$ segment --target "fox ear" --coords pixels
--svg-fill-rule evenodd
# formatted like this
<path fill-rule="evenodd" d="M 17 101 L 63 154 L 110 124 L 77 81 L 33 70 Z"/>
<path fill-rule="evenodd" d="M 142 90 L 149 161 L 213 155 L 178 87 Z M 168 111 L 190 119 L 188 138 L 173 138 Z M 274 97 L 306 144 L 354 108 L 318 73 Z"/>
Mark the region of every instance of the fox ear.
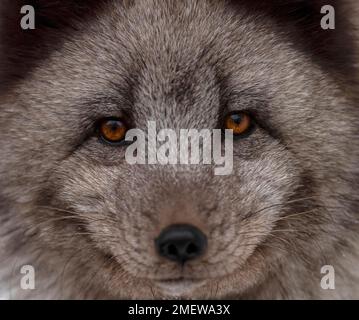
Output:
<path fill-rule="evenodd" d="M 21 10 L 24 6 L 33 6 L 35 13 L 36 27 L 37 33 L 36 31 L 30 34 L 38 34 L 45 29 L 48 33 L 52 29 L 57 29 L 60 31 L 65 28 L 75 28 L 78 26 L 78 22 L 97 16 L 97 13 L 108 8 L 109 3 L 117 1 L 126 6 L 131 6 L 135 0 L 0 0 L 0 25 L 1 27 L 0 32 L 4 30 L 8 33 L 10 32 L 19 32 L 20 21 L 22 17 Z"/>
<path fill-rule="evenodd" d="M 110 0 L 97 0 L 99 1 L 91 0 L 1 0 L 0 8 L 1 20 L 9 26 L 18 28 L 20 26 L 21 14 L 21 8 L 25 6 L 31 6 L 34 8 L 36 19 L 36 29 L 40 30 L 52 28 L 52 29 L 72 26 L 72 23 L 81 18 L 85 18 L 94 14 L 95 14 L 96 10 Z"/>
<path fill-rule="evenodd" d="M 79 28 L 79 22 L 92 18 L 102 7 L 109 0 L 4 0 L 0 0 L 0 75 L 1 83 L 0 90 L 11 81 L 23 76 L 39 63 L 45 59 L 48 54 L 59 46 L 61 46 L 62 40 L 67 34 Z M 21 26 L 21 19 L 25 16 L 21 12 L 21 8 L 26 5 L 34 7 L 35 16 L 35 29 L 23 30 Z"/>
<path fill-rule="evenodd" d="M 358 33 L 350 20 L 353 15 L 352 11 L 353 6 L 359 9 L 359 4 L 353 4 L 355 0 L 268 0 L 264 1 L 260 0 L 232 0 L 239 7 L 244 6 L 255 14 L 261 12 L 272 17 L 283 33 L 287 35 L 288 40 L 293 42 L 293 46 L 303 50 L 311 55 L 312 59 L 336 71 L 347 74 L 351 72 L 356 60 L 355 56 L 356 38 Z M 329 29 L 323 28 L 323 22 L 326 18 L 328 5 L 334 9 L 334 13 L 335 29 Z"/>

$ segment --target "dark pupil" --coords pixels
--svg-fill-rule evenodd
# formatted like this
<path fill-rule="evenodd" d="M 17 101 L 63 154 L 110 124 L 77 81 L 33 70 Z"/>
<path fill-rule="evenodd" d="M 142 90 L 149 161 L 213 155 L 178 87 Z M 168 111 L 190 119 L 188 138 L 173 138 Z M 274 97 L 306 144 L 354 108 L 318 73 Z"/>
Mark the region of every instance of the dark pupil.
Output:
<path fill-rule="evenodd" d="M 117 121 L 109 121 L 108 125 L 111 131 L 115 132 L 120 126 L 120 123 Z"/>
<path fill-rule="evenodd" d="M 240 124 L 242 120 L 242 116 L 238 114 L 234 114 L 230 116 L 232 121 L 237 124 Z"/>

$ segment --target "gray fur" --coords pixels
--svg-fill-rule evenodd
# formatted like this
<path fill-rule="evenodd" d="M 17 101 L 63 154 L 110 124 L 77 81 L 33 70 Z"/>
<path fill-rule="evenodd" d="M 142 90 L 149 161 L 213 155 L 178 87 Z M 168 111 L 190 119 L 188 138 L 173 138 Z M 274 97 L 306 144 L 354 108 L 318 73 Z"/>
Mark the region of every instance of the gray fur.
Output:
<path fill-rule="evenodd" d="M 3 35 L 1 73 L 3 79 L 0 100 L 0 283 L 9 298 L 245 298 L 301 299 L 306 298 L 359 298 L 359 219 L 358 206 L 359 120 L 357 74 L 346 49 L 336 46 L 336 40 L 325 42 L 337 55 L 323 56 L 309 45 L 297 29 L 302 26 L 272 15 L 264 8 L 252 8 L 241 1 L 185 1 L 136 0 L 132 1 L 103 1 L 103 6 L 88 14 L 78 15 L 70 11 L 64 27 L 60 18 L 52 17 L 60 25 L 40 27 L 33 36 L 21 34 L 16 46 Z M 137 128 L 146 129 L 147 120 L 156 120 L 158 128 L 217 128 L 220 116 L 231 110 L 251 110 L 259 124 L 249 137 L 235 141 L 234 174 L 222 177 L 213 175 L 213 168 L 198 166 L 186 172 L 176 167 L 158 166 L 129 166 L 124 159 L 125 148 L 114 148 L 100 143 L 93 131 L 93 123 L 101 117 L 128 115 Z M 204 257 L 185 265 L 183 269 L 158 257 L 154 252 L 153 241 L 162 228 L 173 223 L 191 223 L 201 228 L 208 236 L 208 252 Z M 37 290 L 25 292 L 19 288 L 19 267 L 24 264 L 32 264 L 36 269 Z M 158 280 L 179 277 L 203 278 L 198 286 L 172 289 L 160 287 Z M 321 266 L 333 265 L 336 271 L 336 291 L 321 290 Z M 322 31 L 321 37 L 333 37 L 333 31 Z M 348 45 L 356 58 L 354 38 Z M 22 37 L 32 37 L 29 46 Z M 3 4 L 2 13 L 10 9 Z M 355 29 L 349 24 L 348 34 Z M 338 61 L 344 56 L 347 64 Z"/>

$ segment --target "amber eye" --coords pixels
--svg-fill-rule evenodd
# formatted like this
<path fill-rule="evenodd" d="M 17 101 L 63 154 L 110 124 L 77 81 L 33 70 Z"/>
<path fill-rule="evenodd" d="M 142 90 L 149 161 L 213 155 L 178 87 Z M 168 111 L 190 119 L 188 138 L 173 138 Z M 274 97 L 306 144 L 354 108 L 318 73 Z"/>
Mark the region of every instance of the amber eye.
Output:
<path fill-rule="evenodd" d="M 124 122 L 119 119 L 115 118 L 109 118 L 102 120 L 99 124 L 99 132 L 102 138 L 108 142 L 113 143 L 117 143 L 122 141 L 125 137 L 127 130 L 128 130 Z"/>
<path fill-rule="evenodd" d="M 249 115 L 243 112 L 235 112 L 237 113 L 232 113 L 226 116 L 225 119 L 225 129 L 229 129 L 233 130 L 233 135 L 241 135 L 247 132 L 251 127 L 251 119 Z"/>

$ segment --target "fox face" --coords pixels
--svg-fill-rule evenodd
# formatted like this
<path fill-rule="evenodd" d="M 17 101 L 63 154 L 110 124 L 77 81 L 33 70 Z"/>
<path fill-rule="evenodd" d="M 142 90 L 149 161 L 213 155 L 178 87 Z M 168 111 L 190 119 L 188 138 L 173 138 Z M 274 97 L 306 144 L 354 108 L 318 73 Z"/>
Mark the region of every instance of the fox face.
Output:
<path fill-rule="evenodd" d="M 41 1 L 36 3 L 37 27 L 30 31 L 18 31 L 16 36 L 3 38 L 3 51 L 0 126 L 0 214 L 4 253 L 8 258 L 3 270 L 26 261 L 39 269 L 40 288 L 36 292 L 43 297 L 82 298 L 292 298 L 335 296 L 355 296 L 357 288 L 350 284 L 356 276 L 353 265 L 357 245 L 358 129 L 359 114 L 356 106 L 355 73 L 352 61 L 354 45 L 349 32 L 335 34 L 348 26 L 341 24 L 333 34 L 320 28 L 320 5 L 306 1 L 261 4 L 235 1 L 119 1 L 50 3 L 48 8 Z M 156 134 L 163 129 L 171 129 L 175 135 L 184 129 L 229 130 L 233 133 L 232 171 L 226 175 L 216 175 L 214 164 L 181 165 L 177 163 L 129 164 L 125 155 L 130 145 L 122 142 L 129 129 L 139 129 L 147 136 L 149 121 L 156 124 Z M 320 285 L 321 267 L 328 264 L 347 271 L 335 293 L 324 292 Z M 19 27 L 11 18 L 19 8 L 9 3 L 2 10 L 10 12 L 6 30 Z M 148 158 L 151 148 L 146 147 L 144 156 Z M 337 259 L 343 253 L 347 254 L 347 259 Z M 4 275 L 5 282 L 15 282 Z"/>

